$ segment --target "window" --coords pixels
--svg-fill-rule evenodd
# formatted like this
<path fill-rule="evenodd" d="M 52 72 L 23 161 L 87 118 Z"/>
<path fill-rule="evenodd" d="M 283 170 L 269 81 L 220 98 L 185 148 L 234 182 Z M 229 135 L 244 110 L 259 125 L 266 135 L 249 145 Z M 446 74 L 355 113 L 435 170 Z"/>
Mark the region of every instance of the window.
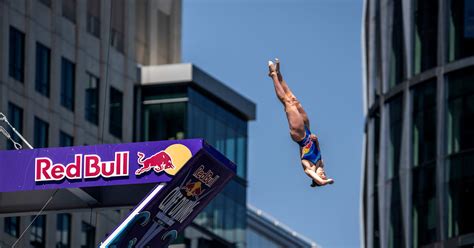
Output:
<path fill-rule="evenodd" d="M 389 102 L 389 139 L 387 159 L 388 159 L 388 171 L 387 169 L 388 174 L 387 178 L 390 179 L 398 175 L 400 162 L 401 141 L 403 122 L 403 117 L 402 113 L 403 107 L 403 99 L 401 94 Z"/>
<path fill-rule="evenodd" d="M 46 122 L 37 117 L 35 117 L 34 122 L 34 147 L 37 148 L 43 148 L 48 147 L 49 126 L 50 125 Z"/>
<path fill-rule="evenodd" d="M 474 135 L 474 94 L 474 77 L 473 68 L 471 67 L 448 74 L 447 97 L 447 160 L 446 167 L 448 186 L 447 204 L 448 232 L 448 238 L 474 232 L 474 213 L 471 209 L 474 209 L 474 176 Z"/>
<path fill-rule="evenodd" d="M 100 13 L 101 9 L 100 6 L 101 1 L 97 0 L 87 0 L 87 31 L 94 36 L 98 38 L 100 38 Z"/>
<path fill-rule="evenodd" d="M 389 220 L 388 246 L 390 248 L 405 248 L 404 233 L 403 222 L 402 207 L 401 198 L 400 181 L 398 176 L 391 181 L 390 211 Z"/>
<path fill-rule="evenodd" d="M 81 233 L 81 248 L 95 248 L 95 227 L 85 222 L 82 222 Z"/>
<path fill-rule="evenodd" d="M 44 248 L 45 246 L 45 240 L 46 220 L 46 216 L 44 215 L 40 215 L 34 220 L 35 215 L 31 217 L 31 221 L 35 220 L 34 221 L 31 226 L 30 241 L 31 246 L 35 247 L 36 248 Z"/>
<path fill-rule="evenodd" d="M 110 45 L 116 49 L 118 51 L 123 53 L 124 51 L 124 15 L 125 6 L 123 5 L 125 4 L 124 0 L 115 0 L 111 2 L 112 15 L 111 20 L 112 21 L 111 26 L 111 37 L 110 41 L 111 43 Z"/>
<path fill-rule="evenodd" d="M 63 17 L 64 17 L 73 23 L 76 23 L 76 0 L 63 0 L 61 1 L 62 5 L 62 13 Z"/>
<path fill-rule="evenodd" d="M 399 95 L 389 102 L 389 136 L 387 169 L 388 173 L 387 178 L 391 181 L 389 181 L 391 189 L 390 202 L 389 226 L 388 241 L 388 247 L 392 248 L 405 247 L 403 230 L 402 207 L 399 175 L 400 161 L 401 141 L 403 122 L 403 95 Z"/>
<path fill-rule="evenodd" d="M 73 137 L 69 135 L 62 131 L 60 131 L 60 138 L 59 145 L 62 147 L 73 146 Z"/>
<path fill-rule="evenodd" d="M 379 207 L 378 190 L 379 180 L 378 182 L 379 174 L 379 170 L 380 142 L 379 143 L 380 135 L 380 112 L 376 111 L 373 118 L 374 122 L 374 128 L 373 148 L 373 162 L 374 166 L 373 171 L 373 186 L 374 184 L 373 193 L 373 238 L 372 243 L 373 241 L 373 247 L 381 247 L 380 238 L 379 215 Z"/>
<path fill-rule="evenodd" d="M 151 141 L 156 140 L 179 139 L 184 139 L 184 131 L 186 107 L 186 102 L 172 102 L 170 103 L 152 104 L 144 105 L 144 119 L 146 127 L 144 131 L 145 139 Z"/>
<path fill-rule="evenodd" d="M 36 68 L 35 87 L 36 91 L 44 96 L 49 97 L 50 93 L 50 49 L 40 43 L 36 43 Z"/>
<path fill-rule="evenodd" d="M 412 132 L 413 156 L 412 161 L 414 166 L 419 166 L 430 162 L 436 158 L 436 79 L 432 79 L 414 88 L 413 93 L 413 105 L 412 117 L 413 121 L 412 128 Z"/>
<path fill-rule="evenodd" d="M 247 122 L 239 117 L 229 110 L 224 108 L 213 100 L 194 90 L 189 90 L 189 100 L 187 112 L 187 138 L 205 138 L 209 144 L 213 146 L 227 157 L 237 164 L 237 174 L 242 178 L 246 179 L 247 147 Z"/>
<path fill-rule="evenodd" d="M 9 75 L 16 80 L 20 82 L 24 82 L 25 53 L 25 37 L 24 33 L 20 31 L 13 27 L 10 27 L 9 46 Z"/>
<path fill-rule="evenodd" d="M 23 131 L 23 109 L 14 104 L 10 102 L 9 101 L 8 108 L 8 116 L 10 124 L 21 134 Z M 13 140 L 14 140 L 19 143 L 21 143 L 21 139 L 15 134 L 12 131 L 10 134 Z M 15 149 L 13 143 L 9 140 L 7 140 L 7 149 L 11 150 Z"/>
<path fill-rule="evenodd" d="M 109 132 L 116 137 L 120 139 L 122 138 L 122 127 L 123 105 L 123 96 L 122 92 L 112 87 L 110 89 L 110 109 L 109 115 L 110 113 L 109 126 Z"/>
<path fill-rule="evenodd" d="M 4 232 L 18 239 L 19 235 L 20 217 L 5 217 L 4 220 Z"/>
<path fill-rule="evenodd" d="M 415 87 L 413 91 L 412 132 L 413 155 L 412 160 L 413 169 L 412 184 L 412 195 L 413 207 L 412 211 L 413 239 L 413 246 L 417 247 L 431 243 L 437 240 L 436 195 L 436 125 L 436 79 L 432 79 Z"/>
<path fill-rule="evenodd" d="M 449 61 L 451 61 L 474 55 L 474 2 L 469 0 L 451 0 L 449 5 L 450 9 L 449 22 L 448 27 L 449 31 L 448 44 L 449 44 L 448 51 L 448 57 Z"/>
<path fill-rule="evenodd" d="M 435 67 L 437 63 L 437 38 L 438 34 L 437 30 L 438 26 L 438 1 L 422 0 L 415 0 L 414 9 L 415 32 L 414 39 L 414 73 L 417 74 L 428 69 Z"/>
<path fill-rule="evenodd" d="M 57 216 L 57 220 L 56 241 L 56 248 L 69 248 L 70 246 L 71 230 L 71 215 L 66 213 L 62 213 L 64 214 L 58 214 Z"/>
<path fill-rule="evenodd" d="M 392 30 L 390 59 L 389 78 L 389 89 L 401 83 L 406 77 L 405 72 L 405 57 L 404 38 L 404 34 L 402 12 L 402 0 L 393 0 L 393 21 Z"/>
<path fill-rule="evenodd" d="M 74 104 L 75 72 L 75 65 L 71 62 L 68 60 L 64 58 L 62 58 L 61 77 L 61 105 L 67 109 L 71 111 L 74 111 Z"/>
<path fill-rule="evenodd" d="M 99 83 L 99 78 L 95 76 L 90 73 L 87 73 L 88 77 L 88 81 L 86 86 L 85 99 L 85 119 L 90 122 L 96 125 L 98 125 L 99 113 L 98 109 L 99 107 L 99 88 L 100 90 Z"/>

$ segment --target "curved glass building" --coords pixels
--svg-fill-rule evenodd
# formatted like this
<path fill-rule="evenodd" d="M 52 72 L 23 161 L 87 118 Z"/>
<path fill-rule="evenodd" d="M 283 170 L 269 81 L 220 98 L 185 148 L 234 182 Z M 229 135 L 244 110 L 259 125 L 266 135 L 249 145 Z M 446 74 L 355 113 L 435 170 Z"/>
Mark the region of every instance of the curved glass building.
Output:
<path fill-rule="evenodd" d="M 365 0 L 363 18 L 363 43 L 365 128 L 362 191 L 362 243 L 366 247 L 473 247 L 474 241 L 474 0 Z"/>

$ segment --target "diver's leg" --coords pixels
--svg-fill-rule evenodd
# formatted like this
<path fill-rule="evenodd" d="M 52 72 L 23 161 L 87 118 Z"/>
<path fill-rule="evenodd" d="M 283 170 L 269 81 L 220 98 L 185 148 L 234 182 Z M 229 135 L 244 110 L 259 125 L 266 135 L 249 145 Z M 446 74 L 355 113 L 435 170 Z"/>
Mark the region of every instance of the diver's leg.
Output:
<path fill-rule="evenodd" d="M 277 78 L 281 85 L 282 90 L 284 91 L 287 96 L 295 102 L 294 104 L 302 116 L 303 117 L 304 123 L 308 128 L 310 127 L 310 123 L 307 114 L 302 106 L 300 102 L 293 93 L 286 82 L 283 78 L 281 73 L 280 70 L 280 62 L 277 58 L 276 61 L 275 65 L 276 64 L 275 68 L 277 76 L 276 78 Z"/>
<path fill-rule="evenodd" d="M 303 140 L 306 134 L 306 132 L 304 126 L 304 120 L 296 107 L 293 102 L 289 99 L 287 99 L 284 104 L 286 114 L 289 126 L 291 138 L 296 142 Z"/>
<path fill-rule="evenodd" d="M 288 94 L 286 94 L 278 78 L 274 65 L 270 63 L 269 66 L 270 74 L 269 74 L 273 81 L 275 92 L 277 96 L 280 101 L 284 106 L 285 112 L 286 113 L 290 131 L 290 135 L 294 141 L 300 141 L 304 138 L 305 134 L 304 124 L 304 120 L 297 108 L 294 101 L 290 98 Z"/>

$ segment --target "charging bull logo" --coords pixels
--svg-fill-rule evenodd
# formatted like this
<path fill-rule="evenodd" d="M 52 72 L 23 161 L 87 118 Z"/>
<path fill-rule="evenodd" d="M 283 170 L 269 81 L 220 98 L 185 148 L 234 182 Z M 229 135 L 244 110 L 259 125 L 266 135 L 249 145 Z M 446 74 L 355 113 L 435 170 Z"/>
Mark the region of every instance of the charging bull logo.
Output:
<path fill-rule="evenodd" d="M 143 153 L 139 152 L 137 154 L 139 158 L 138 159 L 138 164 L 143 167 L 139 168 L 141 169 L 136 170 L 135 175 L 140 175 L 151 170 L 152 169 L 157 173 L 159 173 L 167 169 L 174 169 L 175 167 L 172 162 L 172 160 L 170 156 L 165 152 L 161 151 L 148 158 L 144 159 L 145 155 Z"/>
<path fill-rule="evenodd" d="M 200 195 L 203 191 L 201 187 L 201 182 L 198 181 L 198 182 L 191 183 L 193 182 L 188 182 L 182 189 L 186 192 L 186 196 L 189 197 L 195 197 Z"/>
<path fill-rule="evenodd" d="M 135 175 L 139 176 L 152 170 L 152 169 L 158 174 L 164 171 L 166 174 L 174 176 L 184 165 L 192 156 L 191 152 L 186 146 L 179 144 L 175 144 L 168 147 L 164 150 L 160 151 L 149 157 L 145 158 L 145 154 L 141 152 L 137 152 L 138 157 L 137 162 L 140 168 L 135 171 Z"/>

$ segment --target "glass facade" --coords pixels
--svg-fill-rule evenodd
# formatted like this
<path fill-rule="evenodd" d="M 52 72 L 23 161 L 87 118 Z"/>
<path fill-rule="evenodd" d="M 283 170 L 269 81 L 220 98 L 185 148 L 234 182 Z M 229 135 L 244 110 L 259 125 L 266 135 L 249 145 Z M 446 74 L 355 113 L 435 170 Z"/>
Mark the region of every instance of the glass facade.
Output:
<path fill-rule="evenodd" d="M 36 61 L 35 84 L 35 88 L 37 92 L 49 98 L 50 92 L 50 64 L 51 60 L 50 55 L 50 49 L 40 43 L 36 43 Z"/>
<path fill-rule="evenodd" d="M 62 106 L 71 111 L 74 111 L 74 102 L 75 80 L 75 67 L 74 63 L 64 58 L 62 58 L 61 73 L 61 98 L 60 96 L 61 104 Z"/>
<path fill-rule="evenodd" d="M 400 168 L 400 164 L 401 146 L 403 126 L 403 95 L 398 95 L 388 103 L 389 111 L 389 138 L 387 158 L 388 158 L 387 167 L 390 191 L 390 209 L 388 243 L 388 247 L 392 248 L 405 247 L 403 228 L 402 210 L 400 176 L 399 178 Z"/>
<path fill-rule="evenodd" d="M 413 246 L 416 247 L 428 244 L 438 240 L 437 224 L 436 185 L 436 91 L 436 79 L 432 79 L 417 86 L 413 89 L 412 128 L 412 164 L 413 168 L 412 175 L 412 196 L 413 208 L 412 212 L 413 238 Z"/>
<path fill-rule="evenodd" d="M 471 67 L 452 73 L 448 75 L 447 92 L 447 145 L 446 178 L 448 191 L 447 200 L 448 217 L 447 224 L 448 237 L 451 237 L 474 232 L 474 212 L 471 210 L 474 209 L 474 168 L 474 77 L 473 68 Z"/>
<path fill-rule="evenodd" d="M 242 178 L 246 178 L 247 144 L 247 121 L 221 106 L 219 104 L 195 90 L 191 88 L 181 87 L 156 87 L 147 89 L 143 92 L 142 117 L 144 127 L 141 136 L 143 141 L 190 138 L 204 138 L 211 145 L 217 149 L 238 165 L 238 175 Z"/>
<path fill-rule="evenodd" d="M 270 239 L 263 236 L 256 232 L 252 230 L 248 230 L 247 233 L 247 248 L 259 248 L 263 247 L 268 248 L 282 248 L 284 247 L 280 246 L 276 243 Z"/>
<path fill-rule="evenodd" d="M 389 82 L 389 89 L 399 84 L 404 80 L 406 76 L 405 64 L 405 46 L 403 30 L 402 0 L 392 0 L 393 5 L 392 14 L 393 15 L 392 20 L 391 48 L 390 55 L 390 66 L 389 71 L 390 75 Z"/>
<path fill-rule="evenodd" d="M 374 138 L 372 142 L 373 148 L 373 186 L 374 184 L 373 193 L 373 210 L 374 208 L 373 215 L 373 237 L 372 242 L 374 247 L 380 247 L 380 239 L 379 210 L 379 198 L 378 196 L 379 192 L 378 187 L 379 189 L 379 183 L 378 179 L 379 171 L 380 147 L 379 145 L 380 141 L 380 114 L 377 110 L 374 115 L 373 119 L 374 123 Z"/>
<path fill-rule="evenodd" d="M 373 190 L 362 188 L 364 206 L 368 206 L 368 213 L 363 213 L 364 225 L 363 236 L 364 247 L 473 247 L 474 223 L 474 141 L 474 66 L 472 62 L 474 54 L 474 0 L 447 0 L 443 1 L 413 0 L 408 1 L 390 0 L 383 2 L 376 0 L 366 0 L 363 29 L 367 38 L 362 47 L 369 56 L 365 62 L 374 68 L 364 73 L 366 92 L 374 92 L 367 95 L 365 136 L 370 149 L 365 159 L 372 159 L 373 163 L 364 160 L 363 165 L 368 172 L 363 174 L 365 183 L 370 186 L 373 174 Z M 383 94 L 375 95 L 381 82 L 388 84 Z M 386 58 L 379 59 L 378 54 L 387 54 Z M 404 67 L 410 63 L 411 67 L 408 72 Z"/>
<path fill-rule="evenodd" d="M 448 41 L 448 60 L 452 61 L 474 55 L 474 2 L 470 0 L 449 0 L 449 12 L 448 28 L 449 32 Z"/>
<path fill-rule="evenodd" d="M 242 178 L 246 178 L 247 144 L 247 122 L 203 95 L 195 90 L 189 89 L 189 99 L 188 116 L 190 116 L 188 124 L 189 138 L 205 137 L 207 142 L 224 154 L 231 160 L 237 164 L 238 175 Z"/>
<path fill-rule="evenodd" d="M 438 1 L 426 0 L 414 0 L 414 22 L 415 28 L 413 45 L 414 47 L 414 73 L 417 74 L 428 69 L 435 67 L 437 63 L 437 39 L 438 31 L 437 33 L 438 24 L 437 26 L 438 18 Z"/>
<path fill-rule="evenodd" d="M 401 138 L 402 134 L 403 120 L 403 98 L 401 94 L 390 101 L 389 106 L 389 139 L 387 157 L 387 162 L 388 166 L 387 173 L 387 178 L 390 179 L 398 176 L 400 165 Z"/>
<path fill-rule="evenodd" d="M 10 27 L 9 36 L 9 76 L 20 82 L 24 81 L 25 57 L 25 34 L 14 27 Z"/>
<path fill-rule="evenodd" d="M 213 97 L 189 86 L 154 86 L 143 88 L 142 93 L 142 130 L 141 137 L 143 141 L 170 139 L 195 138 L 203 138 L 211 145 L 217 149 L 237 164 L 239 178 L 231 181 L 218 196 L 214 199 L 209 204 L 194 221 L 198 225 L 234 244 L 238 247 L 245 247 L 246 233 L 246 189 L 245 182 L 246 178 L 247 144 L 247 121 Z"/>

